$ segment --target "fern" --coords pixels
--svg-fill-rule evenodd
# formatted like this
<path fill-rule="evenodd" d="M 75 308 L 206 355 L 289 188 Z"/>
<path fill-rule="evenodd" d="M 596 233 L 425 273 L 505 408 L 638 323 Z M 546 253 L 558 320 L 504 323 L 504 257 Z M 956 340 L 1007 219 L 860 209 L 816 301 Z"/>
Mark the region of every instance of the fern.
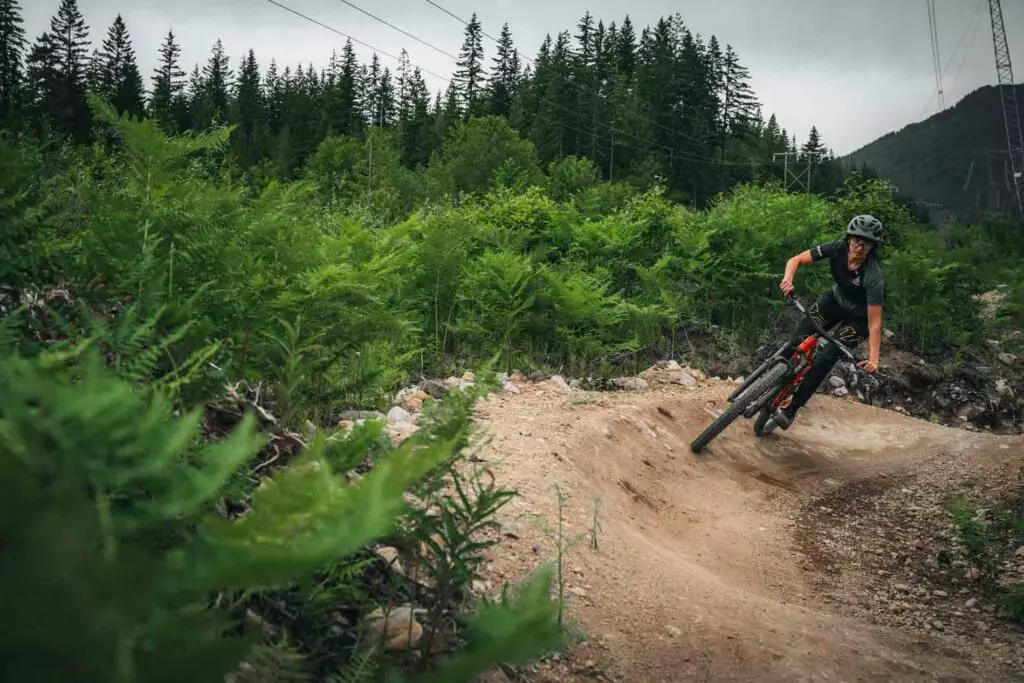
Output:
<path fill-rule="evenodd" d="M 312 683 L 314 679 L 308 668 L 304 656 L 292 646 L 283 642 L 270 645 L 259 644 L 254 646 L 248 658 L 238 666 L 237 670 L 225 677 L 226 683 Z"/>
<path fill-rule="evenodd" d="M 376 648 L 364 648 L 356 651 L 347 664 L 339 673 L 328 678 L 327 683 L 368 683 L 379 680 L 379 653 Z"/>

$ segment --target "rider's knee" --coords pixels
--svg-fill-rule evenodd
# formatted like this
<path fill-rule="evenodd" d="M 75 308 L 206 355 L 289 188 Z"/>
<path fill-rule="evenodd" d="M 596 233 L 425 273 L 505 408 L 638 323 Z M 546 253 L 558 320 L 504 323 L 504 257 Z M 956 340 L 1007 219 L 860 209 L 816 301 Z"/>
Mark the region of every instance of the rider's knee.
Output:
<path fill-rule="evenodd" d="M 834 365 L 841 355 L 840 349 L 833 342 L 825 345 L 820 349 L 819 356 L 819 361 L 830 366 Z"/>

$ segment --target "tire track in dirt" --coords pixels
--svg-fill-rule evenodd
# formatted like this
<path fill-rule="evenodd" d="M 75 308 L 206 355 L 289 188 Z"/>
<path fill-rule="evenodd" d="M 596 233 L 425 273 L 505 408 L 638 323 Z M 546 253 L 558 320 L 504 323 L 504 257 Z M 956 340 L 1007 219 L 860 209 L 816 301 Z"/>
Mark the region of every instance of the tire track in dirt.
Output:
<path fill-rule="evenodd" d="M 842 558 L 810 557 L 803 534 L 828 534 L 801 522 L 822 498 L 841 488 L 893 482 L 920 472 L 972 472 L 974 476 L 997 477 L 1024 461 L 1024 440 L 948 429 L 847 401 L 817 396 L 787 433 L 756 439 L 745 419 L 733 424 L 700 455 L 690 453 L 688 443 L 726 403 L 728 384 L 712 381 L 696 390 L 656 386 L 651 391 L 612 393 L 564 392 L 548 382 L 520 385 L 520 395 L 492 397 L 478 406 L 478 422 L 493 438 L 484 455 L 501 483 L 521 493 L 500 516 L 510 536 L 492 552 L 488 569 L 495 582 L 520 580 L 554 552 L 555 542 L 531 520 L 557 518 L 556 484 L 567 494 L 566 533 L 580 539 L 566 557 L 567 615 L 582 626 L 587 638 L 559 660 L 537 664 L 530 680 L 721 681 L 1015 680 L 1014 668 L 989 660 L 957 641 L 872 623 L 837 607 L 835 598 L 854 582 L 857 566 L 833 573 L 826 565 Z M 598 549 L 588 547 L 594 498 L 601 499 Z"/>

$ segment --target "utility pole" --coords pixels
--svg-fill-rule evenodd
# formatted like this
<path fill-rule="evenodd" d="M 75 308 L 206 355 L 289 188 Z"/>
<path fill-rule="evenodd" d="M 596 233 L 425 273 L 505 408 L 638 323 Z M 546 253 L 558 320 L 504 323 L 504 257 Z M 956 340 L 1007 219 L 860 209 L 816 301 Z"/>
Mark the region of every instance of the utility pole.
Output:
<path fill-rule="evenodd" d="M 774 164 L 779 156 L 783 157 L 784 161 L 784 182 L 787 193 L 793 184 L 797 184 L 803 188 L 805 192 L 810 193 L 810 181 L 811 159 L 808 155 L 808 165 L 806 171 L 795 173 L 791 172 L 788 163 L 789 156 L 798 157 L 798 152 L 777 152 L 773 154 L 772 160 Z"/>
<path fill-rule="evenodd" d="M 1024 134 L 1022 130 L 1010 55 L 1007 41 L 1000 0 L 989 0 L 989 5 L 992 28 L 996 67 L 1007 139 L 1013 188 L 1016 196 L 1018 215 L 1024 218 Z"/>

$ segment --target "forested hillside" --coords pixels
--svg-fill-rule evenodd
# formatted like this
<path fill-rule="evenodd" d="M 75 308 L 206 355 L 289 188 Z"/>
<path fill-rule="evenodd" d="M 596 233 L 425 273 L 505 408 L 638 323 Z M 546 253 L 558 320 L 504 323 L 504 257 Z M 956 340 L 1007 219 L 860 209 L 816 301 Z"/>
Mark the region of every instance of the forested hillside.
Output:
<path fill-rule="evenodd" d="M 963 216 L 974 216 L 980 213 L 1016 211 L 1008 156 L 1006 152 L 1006 136 L 999 92 L 997 86 L 985 86 L 969 94 L 951 108 L 886 135 L 844 157 L 842 163 L 857 168 L 866 165 L 879 174 L 888 178 L 904 192 L 920 200 L 936 203 Z M 1024 101 L 1024 84 L 1017 86 L 1017 101 Z"/>
<path fill-rule="evenodd" d="M 252 53 L 235 65 L 217 44 L 209 60 L 186 76 L 171 34 L 148 95 L 123 22 L 116 20 L 104 40 L 94 44 L 74 0 L 62 0 L 50 30 L 31 42 L 22 32 L 18 2 L 0 0 L 0 535 L 0 627 L 4 663 L 14 680 L 138 681 L 366 681 L 370 680 L 467 681 L 496 663 L 523 662 L 559 647 L 574 631 L 564 618 L 562 558 L 506 592 L 476 587 L 485 551 L 504 537 L 494 515 L 514 497 L 479 462 L 472 407 L 505 374 L 547 372 L 601 382 L 668 358 L 745 373 L 758 348 L 789 328 L 777 286 L 787 257 L 842 234 L 850 215 L 869 211 L 887 224 L 885 325 L 899 342 L 936 365 L 954 365 L 994 344 L 1015 360 L 1024 347 L 1024 230 L 998 219 L 934 232 L 892 201 L 886 182 L 841 173 L 815 130 L 803 148 L 822 184 L 815 193 L 784 191 L 769 153 L 796 145 L 775 119 L 762 120 L 738 56 L 712 36 L 704 40 L 674 16 L 642 29 L 585 17 L 573 33 L 558 32 L 525 67 L 504 30 L 501 49 L 485 60 L 480 26 L 471 21 L 452 86 L 442 96 L 428 94 L 417 68 L 358 62 L 350 45 L 324 67 L 261 65 Z M 797 291 L 808 299 L 829 283 L 826 268 L 806 268 L 798 276 Z M 417 423 L 395 403 L 416 382 Z M 990 319 L 975 295 L 1005 285 Z M 398 626 L 385 624 L 382 610 L 395 607 Z"/>

